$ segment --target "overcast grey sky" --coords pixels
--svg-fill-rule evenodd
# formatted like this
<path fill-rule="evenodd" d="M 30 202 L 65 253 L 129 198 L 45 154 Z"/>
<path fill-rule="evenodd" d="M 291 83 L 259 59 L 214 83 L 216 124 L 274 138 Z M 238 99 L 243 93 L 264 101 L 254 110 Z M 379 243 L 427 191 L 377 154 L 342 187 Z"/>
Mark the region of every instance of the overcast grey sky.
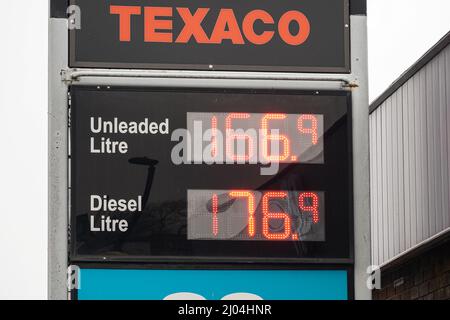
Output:
<path fill-rule="evenodd" d="M 369 71 L 370 99 L 374 100 L 377 96 L 384 92 L 387 87 L 447 33 L 450 29 L 450 0 L 368 0 L 369 55 Z"/>
<path fill-rule="evenodd" d="M 3 74 L 0 78 L 0 257 L 0 299 L 9 298 L 45 299 L 47 295 L 47 105 L 47 0 L 2 1 L 0 15 L 0 26 L 2 41 L 0 58 Z M 446 33 L 450 30 L 450 0 L 369 0 L 369 37 L 370 95 L 372 100 L 381 93 L 402 73 Z"/>

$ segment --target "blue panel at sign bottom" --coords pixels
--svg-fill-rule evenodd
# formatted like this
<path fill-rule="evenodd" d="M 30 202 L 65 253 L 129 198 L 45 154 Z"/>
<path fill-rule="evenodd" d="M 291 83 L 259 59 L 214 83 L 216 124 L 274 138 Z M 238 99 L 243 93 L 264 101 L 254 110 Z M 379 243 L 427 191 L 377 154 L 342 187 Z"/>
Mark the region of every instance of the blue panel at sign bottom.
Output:
<path fill-rule="evenodd" d="M 78 296 L 79 300 L 181 300 L 274 300 L 348 300 L 348 275 L 346 270 L 289 270 L 285 271 L 273 270 L 180 270 L 140 270 L 82 269 L 80 274 Z"/>

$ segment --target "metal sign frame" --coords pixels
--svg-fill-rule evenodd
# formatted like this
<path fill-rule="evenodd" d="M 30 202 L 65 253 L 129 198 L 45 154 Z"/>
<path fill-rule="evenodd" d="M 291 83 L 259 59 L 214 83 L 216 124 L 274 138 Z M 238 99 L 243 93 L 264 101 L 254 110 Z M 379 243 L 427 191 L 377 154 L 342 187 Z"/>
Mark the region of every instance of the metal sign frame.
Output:
<path fill-rule="evenodd" d="M 369 128 L 367 48 L 367 17 L 363 14 L 350 16 L 351 74 L 321 74 L 209 71 L 141 70 L 75 69 L 70 69 L 68 58 L 69 43 L 67 18 L 50 18 L 49 29 L 49 185 L 49 209 L 48 290 L 50 299 L 68 299 L 67 271 L 69 262 L 68 254 L 70 193 L 69 164 L 70 151 L 69 134 L 69 87 L 74 84 L 94 86 L 126 86 L 159 87 L 164 86 L 189 87 L 196 86 L 200 87 L 217 86 L 228 88 L 292 89 L 301 90 L 339 90 L 352 92 L 353 144 L 353 174 L 354 242 L 354 298 L 361 300 L 371 299 L 371 293 L 366 284 L 368 276 L 367 269 L 370 265 L 370 221 L 369 188 Z"/>

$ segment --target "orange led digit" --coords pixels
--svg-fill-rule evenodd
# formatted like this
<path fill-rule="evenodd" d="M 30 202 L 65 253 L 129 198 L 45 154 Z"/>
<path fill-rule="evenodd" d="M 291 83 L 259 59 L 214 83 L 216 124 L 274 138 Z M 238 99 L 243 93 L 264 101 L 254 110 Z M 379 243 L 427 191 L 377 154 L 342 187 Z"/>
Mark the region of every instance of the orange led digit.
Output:
<path fill-rule="evenodd" d="M 299 206 L 301 210 L 307 212 L 311 212 L 312 214 L 314 224 L 320 223 L 319 222 L 319 198 L 317 194 L 315 193 L 309 192 L 305 192 L 307 193 L 301 193 L 299 196 Z M 307 198 L 308 199 L 312 202 L 312 206 L 305 203 Z"/>
<path fill-rule="evenodd" d="M 269 208 L 270 200 L 273 199 L 284 199 L 288 197 L 288 192 L 267 192 L 263 197 L 263 234 L 267 239 L 272 240 L 284 240 L 290 237 L 291 233 L 291 219 L 287 213 L 276 213 L 270 212 Z M 269 222 L 272 219 L 280 219 L 284 220 L 284 233 L 271 233 L 269 229 L 270 229 Z"/>
<path fill-rule="evenodd" d="M 217 147 L 218 149 L 217 134 L 217 117 L 215 116 L 213 116 L 211 120 L 211 136 L 212 134 L 211 141 L 212 146 L 211 149 L 211 155 L 214 159 L 217 156 L 218 152 Z"/>
<path fill-rule="evenodd" d="M 219 231 L 218 220 L 217 213 L 218 215 L 218 198 L 217 194 L 214 194 L 212 200 L 213 217 L 212 218 L 212 229 L 213 235 L 217 237 Z"/>
<path fill-rule="evenodd" d="M 226 131 L 227 139 L 226 146 L 227 156 L 234 161 L 242 161 L 246 162 L 250 160 L 253 156 L 254 152 L 253 147 L 254 142 L 252 137 L 246 134 L 235 134 L 232 125 L 233 119 L 248 119 L 252 116 L 248 113 L 230 113 L 226 119 Z M 248 155 L 245 151 L 244 155 L 236 155 L 234 152 L 234 141 L 238 141 L 241 140 L 248 141 Z"/>
<path fill-rule="evenodd" d="M 304 114 L 306 115 L 300 115 L 298 119 L 298 128 L 301 133 L 306 134 L 310 134 L 312 139 L 312 144 L 317 146 L 318 142 L 318 123 L 317 118 L 313 115 L 308 115 Z M 304 122 L 308 122 L 310 123 L 310 127 L 306 127 L 304 126 Z"/>
<path fill-rule="evenodd" d="M 228 194 L 233 198 L 247 198 L 248 204 L 248 234 L 250 237 L 254 237 L 256 232 L 255 227 L 255 220 L 254 216 L 255 210 L 255 198 L 253 193 L 249 191 L 232 191 Z"/>
<path fill-rule="evenodd" d="M 263 135 L 263 140 L 262 144 L 263 154 L 267 161 L 272 162 L 281 162 L 286 160 L 290 155 L 290 141 L 286 136 L 277 134 L 273 135 L 269 134 L 269 126 L 268 124 L 269 120 L 285 120 L 288 116 L 285 114 L 266 114 L 262 119 L 261 123 L 261 127 Z M 283 154 L 274 155 L 270 155 L 269 148 L 269 141 L 278 141 L 282 142 L 283 146 L 282 151 L 283 149 Z"/>

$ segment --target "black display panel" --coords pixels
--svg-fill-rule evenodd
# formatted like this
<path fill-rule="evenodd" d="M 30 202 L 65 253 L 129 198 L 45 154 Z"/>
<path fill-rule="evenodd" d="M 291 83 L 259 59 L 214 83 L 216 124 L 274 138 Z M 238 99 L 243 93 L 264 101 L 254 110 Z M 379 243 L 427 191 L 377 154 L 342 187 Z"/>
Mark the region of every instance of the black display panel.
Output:
<path fill-rule="evenodd" d="M 70 67 L 114 68 L 188 69 L 197 70 L 233 70 L 350 73 L 350 46 L 349 35 L 350 31 L 349 4 L 348 0 L 276 0 L 187 0 L 71 0 L 70 4 L 79 6 L 81 10 L 81 28 L 70 31 Z"/>
<path fill-rule="evenodd" d="M 73 86 L 71 92 L 71 259 L 75 261 L 109 260 L 138 261 L 198 260 L 217 261 L 290 260 L 306 261 L 351 259 L 352 211 L 351 117 L 350 94 L 338 92 L 309 92 L 276 90 L 136 89 L 84 87 Z M 197 121 L 205 129 L 199 133 L 192 128 Z M 213 151 L 221 149 L 226 157 L 221 158 Z M 223 131 L 222 144 L 218 143 L 218 131 Z M 249 157 L 251 153 L 262 157 Z M 213 153 L 212 159 L 204 158 Z"/>

